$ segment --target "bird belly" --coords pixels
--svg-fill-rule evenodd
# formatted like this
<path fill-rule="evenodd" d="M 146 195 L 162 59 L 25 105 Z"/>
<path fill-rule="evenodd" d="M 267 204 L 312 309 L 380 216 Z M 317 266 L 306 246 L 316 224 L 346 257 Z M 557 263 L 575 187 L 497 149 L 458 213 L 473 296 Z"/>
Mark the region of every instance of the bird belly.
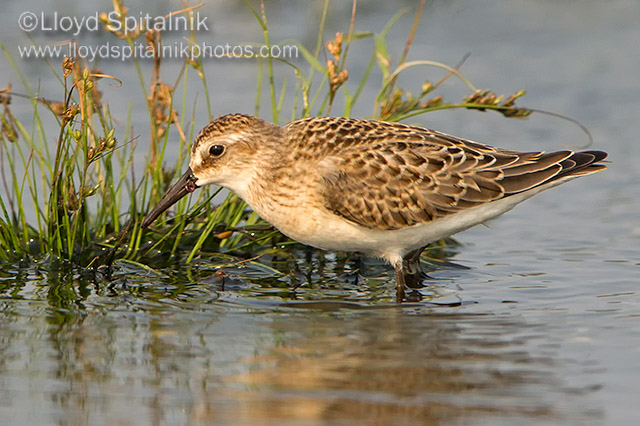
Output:
<path fill-rule="evenodd" d="M 423 247 L 432 242 L 444 238 L 495 218 L 510 210 L 518 204 L 536 194 L 573 178 L 567 177 L 530 190 L 471 208 L 467 208 L 435 220 L 395 230 L 384 230 L 367 228 L 350 221 L 314 203 L 304 203 L 292 205 L 286 208 L 265 208 L 264 204 L 254 209 L 259 215 L 289 237 L 301 243 L 323 249 L 343 251 L 359 251 L 383 258 L 393 263 L 411 251 Z"/>
<path fill-rule="evenodd" d="M 359 251 L 375 255 L 390 260 L 433 242 L 493 219 L 510 210 L 516 205 L 546 188 L 544 184 L 539 188 L 454 213 L 438 219 L 404 228 L 393 230 L 372 229 L 361 226 L 325 209 L 309 209 L 301 207 L 298 211 L 277 217 L 267 214 L 262 216 L 287 236 L 301 243 L 328 250 L 351 251 Z"/>

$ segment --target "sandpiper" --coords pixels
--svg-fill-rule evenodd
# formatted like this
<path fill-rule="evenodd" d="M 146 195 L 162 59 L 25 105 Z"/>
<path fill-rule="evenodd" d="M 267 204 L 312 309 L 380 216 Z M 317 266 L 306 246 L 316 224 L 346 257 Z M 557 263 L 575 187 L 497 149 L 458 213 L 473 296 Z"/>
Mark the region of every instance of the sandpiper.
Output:
<path fill-rule="evenodd" d="M 577 177 L 603 170 L 607 167 L 599 163 L 608 155 L 601 151 L 518 152 L 496 148 L 429 129 L 404 124 L 337 117 L 322 117 L 297 120 L 282 127 L 248 115 L 230 114 L 214 120 L 197 135 L 191 150 L 190 167 L 142 222 L 146 228 L 164 211 L 187 194 L 204 185 L 215 184 L 232 190 L 263 218 L 292 239 L 320 249 L 363 252 L 385 259 L 395 268 L 398 300 L 403 301 L 405 286 L 416 288 L 421 285 L 420 253 L 428 244 L 499 216 L 533 195 Z"/>

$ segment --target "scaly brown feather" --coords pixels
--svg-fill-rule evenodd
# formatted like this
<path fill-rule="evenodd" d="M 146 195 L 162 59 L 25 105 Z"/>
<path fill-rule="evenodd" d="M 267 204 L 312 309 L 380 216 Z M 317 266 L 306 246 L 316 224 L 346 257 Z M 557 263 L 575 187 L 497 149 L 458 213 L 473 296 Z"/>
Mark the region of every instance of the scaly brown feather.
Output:
<path fill-rule="evenodd" d="M 322 179 L 319 188 L 327 208 L 336 214 L 367 228 L 383 230 L 395 230 L 435 220 L 450 214 L 531 189 L 563 177 L 583 175 L 602 170 L 606 166 L 596 163 L 606 158 L 606 153 L 598 151 L 587 151 L 575 153 L 571 151 L 545 152 L 519 152 L 499 149 L 431 130 L 402 124 L 342 118 L 312 118 L 291 123 L 285 127 L 285 134 L 293 142 L 300 144 L 305 149 L 293 149 L 294 155 L 317 158 Z"/>

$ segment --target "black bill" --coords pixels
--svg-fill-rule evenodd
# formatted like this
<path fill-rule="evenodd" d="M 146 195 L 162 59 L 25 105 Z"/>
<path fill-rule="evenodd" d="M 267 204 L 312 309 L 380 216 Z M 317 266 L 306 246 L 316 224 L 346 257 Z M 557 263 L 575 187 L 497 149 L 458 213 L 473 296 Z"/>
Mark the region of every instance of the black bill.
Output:
<path fill-rule="evenodd" d="M 145 228 L 152 224 L 158 216 L 182 198 L 193 191 L 198 187 L 195 183 L 196 179 L 190 167 L 183 175 L 169 190 L 156 206 L 147 215 L 142 223 L 142 228 Z"/>

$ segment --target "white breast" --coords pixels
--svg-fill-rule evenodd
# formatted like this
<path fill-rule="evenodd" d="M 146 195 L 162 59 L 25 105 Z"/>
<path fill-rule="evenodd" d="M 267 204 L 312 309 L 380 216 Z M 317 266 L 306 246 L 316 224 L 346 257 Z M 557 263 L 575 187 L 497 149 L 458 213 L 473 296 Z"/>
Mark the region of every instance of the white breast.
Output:
<path fill-rule="evenodd" d="M 274 200 L 249 191 L 239 195 L 264 219 L 268 221 L 286 235 L 299 242 L 322 249 L 345 251 L 360 251 L 384 258 L 393 263 L 409 252 L 433 242 L 495 218 L 508 211 L 524 200 L 544 190 L 560 184 L 574 177 L 564 178 L 539 187 L 495 201 L 464 210 L 433 221 L 397 230 L 376 230 L 363 227 L 347 220 L 329 211 L 317 200 L 299 193 L 296 199 L 289 199 L 288 206 L 283 207 Z"/>

